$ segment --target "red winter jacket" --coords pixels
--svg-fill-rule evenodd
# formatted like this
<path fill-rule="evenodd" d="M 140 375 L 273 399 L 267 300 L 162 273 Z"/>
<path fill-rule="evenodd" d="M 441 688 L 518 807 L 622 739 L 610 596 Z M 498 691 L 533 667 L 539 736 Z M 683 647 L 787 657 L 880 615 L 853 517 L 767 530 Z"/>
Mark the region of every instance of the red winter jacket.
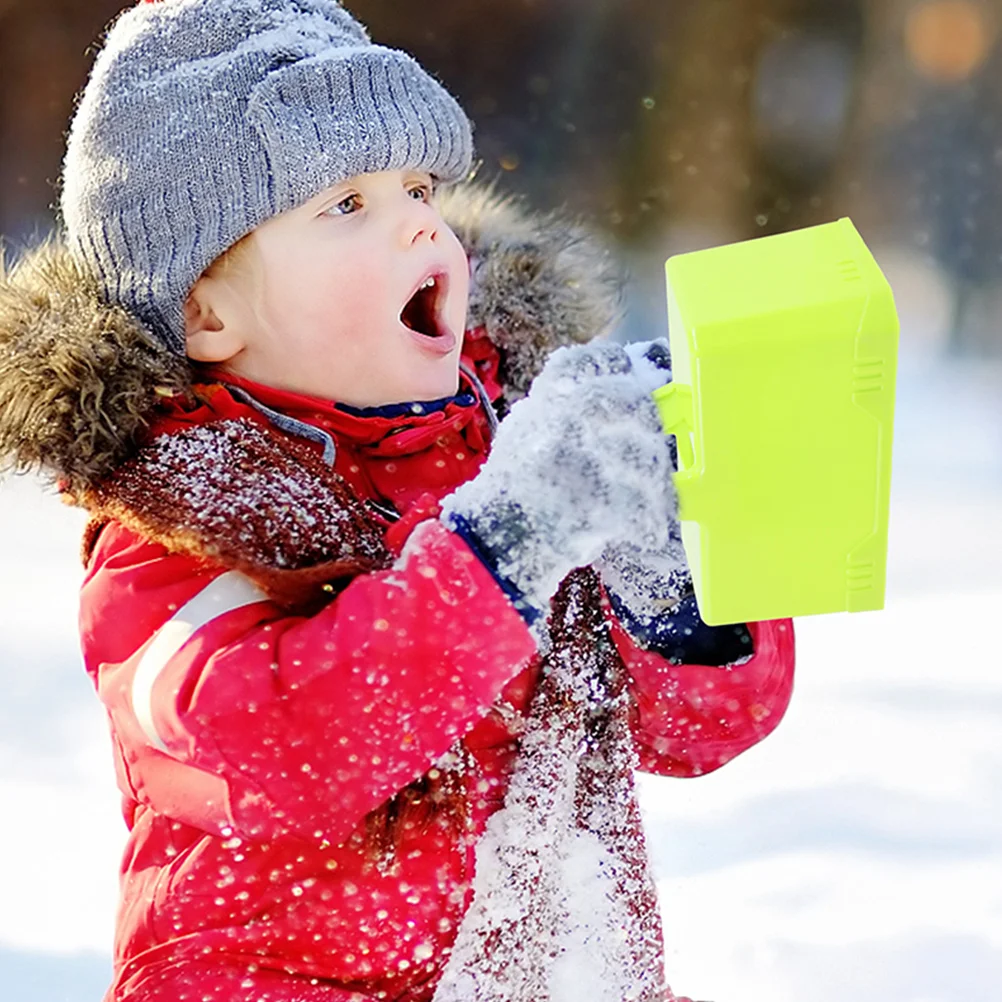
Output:
<path fill-rule="evenodd" d="M 533 640 L 506 595 L 461 539 L 434 521 L 422 528 L 421 546 L 404 568 L 359 575 L 335 600 L 312 617 L 287 615 L 239 576 L 196 558 L 173 554 L 112 521 L 101 531 L 89 561 L 82 593 L 81 626 L 85 662 L 109 714 L 129 840 L 123 863 L 115 958 L 116 978 L 105 1002 L 268 999 L 277 1002 L 345 1002 L 365 999 L 428 1000 L 470 895 L 472 853 L 445 812 L 416 817 L 397 849 L 398 870 L 385 872 L 363 853 L 357 839 L 368 813 L 419 777 L 461 738 L 473 762 L 464 779 L 475 834 L 501 805 L 517 747 L 517 723 L 532 693 L 537 670 Z M 612 632 L 631 679 L 634 733 L 642 769 L 665 776 L 693 776 L 714 770 L 770 733 L 784 713 L 791 691 L 795 647 L 791 621 L 749 623 L 755 654 L 744 663 L 723 668 L 674 663 L 638 647 L 617 623 Z M 489 423 L 474 393 L 422 414 L 398 407 L 375 416 L 236 381 L 262 405 L 333 434 L 337 470 L 362 495 L 404 516 L 389 532 L 398 544 L 439 499 L 476 473 L 488 450 Z M 260 409 L 220 386 L 200 409 L 166 413 L 158 435 L 236 415 L 262 421 Z M 497 354 L 485 338 L 469 335 L 464 360 L 477 371 L 492 398 L 498 397 Z M 331 800 L 328 784 L 310 782 L 316 774 L 338 778 L 338 798 Z M 175 615 L 186 605 L 186 630 Z"/>

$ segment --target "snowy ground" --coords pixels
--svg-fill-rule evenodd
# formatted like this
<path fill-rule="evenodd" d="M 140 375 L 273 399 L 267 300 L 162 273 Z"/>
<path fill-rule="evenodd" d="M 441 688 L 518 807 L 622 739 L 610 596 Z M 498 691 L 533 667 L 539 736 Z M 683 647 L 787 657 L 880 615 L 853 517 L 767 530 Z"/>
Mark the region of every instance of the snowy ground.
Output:
<path fill-rule="evenodd" d="M 888 606 L 885 612 L 798 620 L 798 686 L 792 708 L 775 735 L 718 773 L 691 782 L 644 778 L 642 792 L 665 915 L 670 979 L 676 990 L 719 1002 L 986 1002 L 1002 992 L 1002 486 L 1002 371 L 980 364 L 937 365 L 929 360 L 904 366 L 900 383 Z M 25 480 L 0 486 L 0 779 L 0 981 L 3 998 L 36 1002 L 96 1002 L 107 982 L 117 863 L 123 835 L 103 718 L 77 657 L 74 620 L 79 569 L 74 561 L 81 518 Z"/>

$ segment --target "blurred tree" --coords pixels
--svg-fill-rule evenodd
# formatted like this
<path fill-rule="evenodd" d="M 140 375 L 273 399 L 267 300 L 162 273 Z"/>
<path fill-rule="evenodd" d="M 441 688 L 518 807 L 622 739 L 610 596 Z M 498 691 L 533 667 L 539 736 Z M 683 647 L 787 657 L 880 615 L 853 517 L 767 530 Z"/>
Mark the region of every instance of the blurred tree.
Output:
<path fill-rule="evenodd" d="M 680 7 L 657 0 L 517 0 L 504 6 L 503 15 L 493 0 L 466 0 L 444 5 L 450 13 L 423 21 L 389 0 L 357 0 L 352 8 L 368 23 L 375 38 L 410 50 L 453 88 L 474 120 L 483 176 L 509 175 L 505 185 L 531 194 L 544 204 L 566 203 L 605 224 L 616 225 L 622 157 L 632 150 L 634 133 L 643 118 L 642 98 L 649 93 L 657 72 L 657 58 Z"/>
<path fill-rule="evenodd" d="M 863 32 L 861 0 L 746 0 L 707 0 L 661 6 L 661 24 L 655 16 L 645 39 L 656 55 L 650 91 L 643 103 L 647 111 L 621 164 L 620 213 L 628 240 L 643 242 L 670 226 L 690 230 L 695 224 L 709 237 L 750 236 L 814 222 L 819 208 L 818 190 L 823 187 L 837 159 L 848 123 Z"/>
<path fill-rule="evenodd" d="M 50 206 L 54 203 L 66 129 L 75 93 L 83 86 L 92 58 L 85 50 L 122 5 L 114 0 L 0 0 L 0 233 L 19 240 L 37 230 L 46 231 L 52 223 Z"/>
<path fill-rule="evenodd" d="M 705 231 L 737 235 L 748 228 L 740 221 L 747 216 L 751 135 L 748 116 L 749 80 L 763 22 L 778 0 L 749 0 L 745 3 L 712 0 L 680 4 L 648 5 L 647 20 L 637 27 L 639 44 L 645 38 L 653 56 L 647 87 L 637 104 L 641 112 L 630 145 L 621 151 L 618 207 L 622 230 L 627 241 L 640 243 L 659 238 L 669 224 L 688 226 L 694 221 Z"/>
<path fill-rule="evenodd" d="M 995 0 L 882 0 L 879 12 L 879 53 L 870 62 L 862 140 L 857 161 L 868 181 L 870 215 L 876 225 L 914 253 L 932 256 L 947 277 L 952 288 L 954 310 L 947 335 L 950 351 L 985 354 L 1002 352 L 1002 340 L 997 319 L 1002 300 L 1002 220 L 997 209 L 1002 197 L 1002 46 L 998 37 L 1002 4 Z"/>
<path fill-rule="evenodd" d="M 750 116 L 754 133 L 754 148 L 752 196 L 757 227 L 761 233 L 778 232 L 822 222 L 831 218 L 831 185 L 848 150 L 848 136 L 854 115 L 863 55 L 865 20 L 862 0 L 829 0 L 824 5 L 806 0 L 787 0 L 765 28 L 752 79 Z"/>

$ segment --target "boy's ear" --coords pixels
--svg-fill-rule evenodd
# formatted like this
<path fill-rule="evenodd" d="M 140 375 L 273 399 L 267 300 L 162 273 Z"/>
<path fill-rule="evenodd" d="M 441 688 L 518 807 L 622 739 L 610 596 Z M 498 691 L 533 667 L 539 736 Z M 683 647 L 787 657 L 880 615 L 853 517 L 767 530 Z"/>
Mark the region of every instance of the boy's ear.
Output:
<path fill-rule="evenodd" d="M 219 363 L 227 361 L 244 349 L 245 345 L 233 324 L 226 324 L 213 307 L 211 279 L 204 277 L 199 279 L 184 303 L 186 343 L 186 353 L 192 360 L 210 363 Z"/>

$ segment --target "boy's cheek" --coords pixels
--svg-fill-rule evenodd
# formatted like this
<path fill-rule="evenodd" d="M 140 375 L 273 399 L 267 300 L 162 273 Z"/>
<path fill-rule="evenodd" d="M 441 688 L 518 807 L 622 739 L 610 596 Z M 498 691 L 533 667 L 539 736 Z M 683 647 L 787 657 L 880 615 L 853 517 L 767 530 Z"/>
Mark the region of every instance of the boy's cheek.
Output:
<path fill-rule="evenodd" d="M 359 323 L 370 321 L 377 314 L 377 303 L 386 302 L 387 295 L 374 276 L 366 272 L 356 272 L 346 275 L 320 271 L 314 279 L 303 287 L 300 294 L 291 298 L 289 304 L 290 312 L 305 307 L 312 321 L 325 327 L 332 324 L 339 328 L 355 329 Z"/>

